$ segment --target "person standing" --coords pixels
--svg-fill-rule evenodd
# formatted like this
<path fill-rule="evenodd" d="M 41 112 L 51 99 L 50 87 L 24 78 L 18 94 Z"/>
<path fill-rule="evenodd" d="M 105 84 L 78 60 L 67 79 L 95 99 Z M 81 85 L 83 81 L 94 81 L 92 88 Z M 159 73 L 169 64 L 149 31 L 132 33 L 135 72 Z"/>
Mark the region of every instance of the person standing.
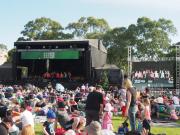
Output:
<path fill-rule="evenodd" d="M 101 92 L 102 92 L 102 86 L 98 85 L 97 85 L 95 90 L 93 92 L 89 93 L 89 95 L 87 97 L 85 112 L 86 114 L 86 125 L 88 125 L 92 122 L 90 121 L 100 121 L 100 117 L 102 116 L 103 112 L 103 96 Z"/>
<path fill-rule="evenodd" d="M 132 83 L 130 79 L 128 79 L 128 77 L 125 73 L 124 77 L 124 81 L 123 84 L 125 89 L 126 87 L 127 93 L 127 100 L 126 107 L 125 116 L 128 116 L 129 118 L 131 129 L 133 131 L 137 130 L 136 129 L 136 110 L 137 112 L 136 103 L 136 99 L 137 93 L 135 89 L 133 88 Z"/>
<path fill-rule="evenodd" d="M 20 115 L 20 119 L 22 122 L 22 130 L 21 135 L 35 135 L 34 128 L 34 119 L 32 113 L 26 109 L 27 105 L 26 107 L 26 103 L 22 103 L 21 106 L 22 113 Z"/>
<path fill-rule="evenodd" d="M 113 126 L 112 121 L 113 113 L 112 112 L 114 108 L 112 107 L 110 103 L 106 103 L 104 110 L 106 112 L 103 114 L 102 123 L 102 129 L 106 129 L 114 131 L 113 130 Z"/>

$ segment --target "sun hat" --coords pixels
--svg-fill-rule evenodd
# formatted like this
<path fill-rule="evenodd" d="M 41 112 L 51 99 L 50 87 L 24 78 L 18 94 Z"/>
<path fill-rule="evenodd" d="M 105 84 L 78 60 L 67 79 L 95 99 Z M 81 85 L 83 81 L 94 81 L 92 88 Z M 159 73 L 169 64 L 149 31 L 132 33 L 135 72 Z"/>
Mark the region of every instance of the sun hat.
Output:
<path fill-rule="evenodd" d="M 102 135 L 101 129 L 102 131 L 101 124 L 97 121 L 93 121 L 89 124 L 91 125 L 88 125 L 85 129 L 85 130 L 88 134 L 95 135 Z"/>
<path fill-rule="evenodd" d="M 50 119 L 55 119 L 56 118 L 56 114 L 51 110 L 50 109 L 47 113 L 47 118 Z"/>
<path fill-rule="evenodd" d="M 114 110 L 113 109 L 113 108 L 110 103 L 106 103 L 104 110 L 109 112 L 110 111 Z"/>

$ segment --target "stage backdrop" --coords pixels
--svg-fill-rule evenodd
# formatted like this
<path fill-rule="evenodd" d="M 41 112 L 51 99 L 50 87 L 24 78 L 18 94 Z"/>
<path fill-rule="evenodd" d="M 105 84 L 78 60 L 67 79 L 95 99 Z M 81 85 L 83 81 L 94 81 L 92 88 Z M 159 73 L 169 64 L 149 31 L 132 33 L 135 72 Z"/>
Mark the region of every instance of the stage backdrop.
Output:
<path fill-rule="evenodd" d="M 174 79 L 175 73 L 175 61 L 157 61 L 159 62 L 153 61 L 148 61 L 144 62 L 133 62 L 132 65 L 132 78 L 133 84 L 136 88 L 140 89 L 144 89 L 145 87 L 164 88 L 172 88 L 174 87 L 174 83 L 175 77 Z"/>

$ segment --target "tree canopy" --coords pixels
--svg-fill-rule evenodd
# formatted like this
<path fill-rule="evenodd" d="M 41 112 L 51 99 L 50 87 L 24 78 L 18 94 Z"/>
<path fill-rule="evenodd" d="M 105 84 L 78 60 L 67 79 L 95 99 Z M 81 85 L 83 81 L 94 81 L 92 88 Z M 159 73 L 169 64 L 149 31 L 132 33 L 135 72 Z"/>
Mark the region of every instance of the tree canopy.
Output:
<path fill-rule="evenodd" d="M 66 34 L 63 32 L 63 28 L 59 22 L 52 20 L 49 18 L 42 17 L 34 20 L 30 21 L 24 26 L 24 30 L 21 31 L 21 34 L 24 35 L 17 40 L 47 40 L 63 39 L 72 38 L 71 34 Z"/>
<path fill-rule="evenodd" d="M 116 64 L 118 66 L 123 69 L 127 69 L 128 46 L 132 46 L 132 53 L 133 57 L 140 58 L 144 57 L 147 58 L 163 57 L 174 56 L 174 49 L 171 45 L 171 41 L 170 36 L 174 36 L 177 32 L 177 31 L 172 21 L 162 18 L 155 20 L 145 17 L 138 18 L 136 24 L 131 24 L 127 27 L 116 27 L 111 29 L 108 23 L 105 19 L 101 18 L 96 18 L 91 16 L 89 17 L 82 17 L 78 20 L 74 22 L 70 22 L 64 29 L 59 23 L 48 18 L 42 17 L 43 18 L 38 18 L 32 21 L 30 21 L 24 26 L 24 30 L 20 33 L 24 35 L 17 40 L 35 40 L 42 39 L 40 40 L 55 39 L 69 39 L 74 38 L 101 39 L 108 51 L 108 63 L 112 64 Z"/>
<path fill-rule="evenodd" d="M 100 18 L 90 17 L 82 17 L 76 22 L 69 23 L 67 27 L 66 28 L 66 29 L 71 31 L 74 37 L 85 38 L 89 38 L 87 39 L 94 38 L 102 39 L 103 35 L 110 29 L 108 22 L 104 19 L 102 18 L 98 19 Z"/>
<path fill-rule="evenodd" d="M 152 57 L 150 58 L 156 57 L 160 57 L 163 55 L 161 54 L 166 54 L 171 44 L 171 41 L 169 36 L 172 35 L 176 34 L 176 29 L 173 24 L 172 21 L 164 19 L 163 18 L 156 21 L 157 20 L 152 20 L 148 18 L 144 17 L 140 18 L 138 18 L 137 22 L 138 23 L 134 25 L 130 25 L 128 28 L 129 34 L 130 32 L 131 37 L 135 37 L 133 38 L 132 39 L 132 44 L 131 44 L 134 49 L 134 55 L 138 57 Z"/>

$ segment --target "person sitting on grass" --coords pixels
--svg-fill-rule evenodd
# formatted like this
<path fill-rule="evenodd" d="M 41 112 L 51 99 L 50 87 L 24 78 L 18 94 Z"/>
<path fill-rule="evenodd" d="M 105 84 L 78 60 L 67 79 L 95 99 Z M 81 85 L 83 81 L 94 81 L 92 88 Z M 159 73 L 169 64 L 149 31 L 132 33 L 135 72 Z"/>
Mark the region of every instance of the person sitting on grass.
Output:
<path fill-rule="evenodd" d="M 170 119 L 173 120 L 178 120 L 178 116 L 176 114 L 175 107 L 173 103 L 171 102 L 169 106 L 170 110 Z"/>
<path fill-rule="evenodd" d="M 56 114 L 51 110 L 49 110 L 47 114 L 47 121 L 44 122 L 43 127 L 43 131 L 44 135 L 55 135 L 54 127 L 54 123 L 56 118 Z"/>

